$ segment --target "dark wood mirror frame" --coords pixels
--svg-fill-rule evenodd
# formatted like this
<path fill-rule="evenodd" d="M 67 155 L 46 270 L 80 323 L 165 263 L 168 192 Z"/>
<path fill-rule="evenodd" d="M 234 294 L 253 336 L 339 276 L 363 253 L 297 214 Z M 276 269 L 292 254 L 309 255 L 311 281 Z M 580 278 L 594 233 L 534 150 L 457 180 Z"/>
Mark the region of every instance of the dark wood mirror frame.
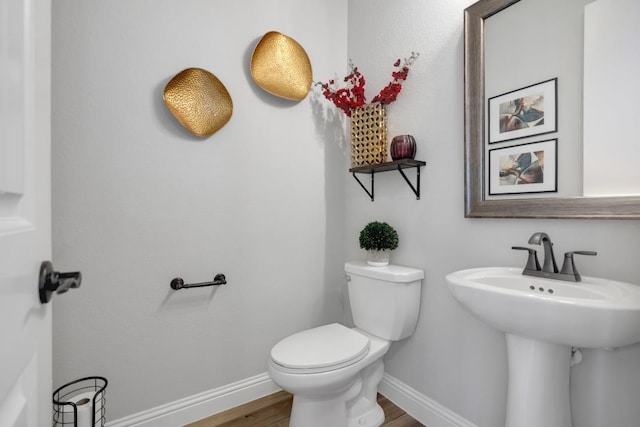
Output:
<path fill-rule="evenodd" d="M 544 198 L 487 200 L 485 196 L 484 167 L 485 163 L 484 140 L 485 93 L 484 83 L 485 79 L 484 60 L 484 20 L 521 0 L 480 0 L 464 10 L 464 75 L 465 97 L 465 217 L 470 218 L 573 218 L 596 219 L 640 219 L 640 196 L 592 197 L 548 197 Z"/>

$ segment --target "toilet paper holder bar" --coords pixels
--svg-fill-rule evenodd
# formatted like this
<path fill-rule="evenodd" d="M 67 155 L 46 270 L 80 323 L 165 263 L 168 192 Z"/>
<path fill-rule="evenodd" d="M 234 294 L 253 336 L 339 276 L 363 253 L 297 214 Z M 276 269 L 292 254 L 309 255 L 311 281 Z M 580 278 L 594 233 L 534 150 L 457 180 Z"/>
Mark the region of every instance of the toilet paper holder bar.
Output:
<path fill-rule="evenodd" d="M 216 274 L 213 281 L 197 283 L 189 284 L 184 283 L 183 279 L 179 277 L 172 279 L 170 283 L 170 287 L 175 290 L 183 289 L 200 287 L 213 286 L 223 285 L 227 284 L 225 275 L 220 273 L 221 274 Z"/>

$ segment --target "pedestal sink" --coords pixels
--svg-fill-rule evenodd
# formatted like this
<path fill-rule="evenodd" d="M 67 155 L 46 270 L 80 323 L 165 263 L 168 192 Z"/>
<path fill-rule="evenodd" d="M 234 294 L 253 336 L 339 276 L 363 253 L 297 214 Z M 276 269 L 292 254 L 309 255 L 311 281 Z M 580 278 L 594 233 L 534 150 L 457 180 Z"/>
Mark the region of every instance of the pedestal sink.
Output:
<path fill-rule="evenodd" d="M 462 270 L 447 275 L 446 280 L 453 295 L 464 307 L 483 321 L 506 334 L 509 370 L 506 427 L 571 427 L 569 373 L 572 347 L 599 348 L 612 348 L 626 346 L 640 342 L 640 286 L 618 281 L 583 276 L 581 282 L 574 283 L 522 275 L 522 269 L 503 267 L 489 267 Z"/>

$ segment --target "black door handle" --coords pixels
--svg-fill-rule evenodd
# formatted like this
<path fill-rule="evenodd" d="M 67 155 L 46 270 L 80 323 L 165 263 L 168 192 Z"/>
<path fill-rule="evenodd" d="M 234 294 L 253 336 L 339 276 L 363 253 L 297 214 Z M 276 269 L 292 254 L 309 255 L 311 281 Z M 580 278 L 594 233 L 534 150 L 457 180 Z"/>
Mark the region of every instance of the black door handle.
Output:
<path fill-rule="evenodd" d="M 54 271 L 52 263 L 49 261 L 43 261 L 40 268 L 39 281 L 38 285 L 40 301 L 44 304 L 49 302 L 51 300 L 53 291 L 59 294 L 65 293 L 71 288 L 79 288 L 81 284 L 82 278 L 81 272 L 72 272 L 62 273 Z"/>

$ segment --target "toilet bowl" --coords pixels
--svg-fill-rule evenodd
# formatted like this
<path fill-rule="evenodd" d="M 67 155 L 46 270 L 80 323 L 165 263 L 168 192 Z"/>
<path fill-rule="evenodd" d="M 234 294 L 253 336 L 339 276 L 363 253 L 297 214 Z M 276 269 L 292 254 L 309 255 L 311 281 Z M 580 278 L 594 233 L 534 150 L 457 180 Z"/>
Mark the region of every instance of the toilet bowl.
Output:
<path fill-rule="evenodd" d="M 377 401 L 377 390 L 384 373 L 383 357 L 393 341 L 403 339 L 411 335 L 417 322 L 421 282 L 424 275 L 422 270 L 400 266 L 372 267 L 360 262 L 347 262 L 345 267 L 355 328 L 351 328 L 335 323 L 317 327 L 296 333 L 278 342 L 272 349 L 268 365 L 268 371 L 274 383 L 294 395 L 289 427 L 377 427 L 383 423 L 385 416 Z"/>
<path fill-rule="evenodd" d="M 278 343 L 272 350 L 272 356 L 269 361 L 269 373 L 273 381 L 281 387 L 294 395 L 294 403 L 290 420 L 290 427 L 299 426 L 317 427 L 324 426 L 379 426 L 384 420 L 384 415 L 376 403 L 377 387 L 383 375 L 382 358 L 389 348 L 390 341 L 378 338 L 356 328 L 350 329 L 340 324 L 330 324 L 295 334 Z M 290 352 L 297 344 L 301 345 L 297 349 Z M 340 344 L 334 345 L 337 340 Z M 323 348 L 318 352 L 314 351 Z"/>

